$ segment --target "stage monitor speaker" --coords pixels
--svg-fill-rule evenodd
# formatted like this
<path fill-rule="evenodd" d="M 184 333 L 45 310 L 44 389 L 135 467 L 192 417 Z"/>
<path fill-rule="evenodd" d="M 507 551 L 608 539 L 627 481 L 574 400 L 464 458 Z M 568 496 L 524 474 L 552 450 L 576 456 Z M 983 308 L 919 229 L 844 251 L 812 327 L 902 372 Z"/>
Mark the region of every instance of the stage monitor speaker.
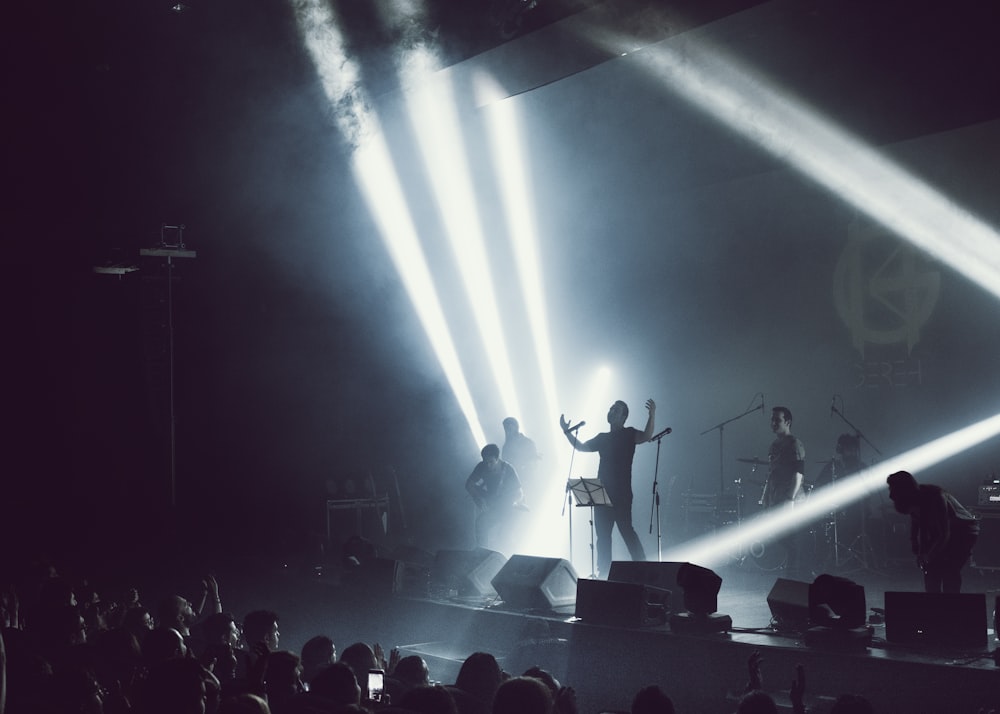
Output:
<path fill-rule="evenodd" d="M 575 602 L 578 576 L 572 566 L 567 560 L 553 557 L 540 557 L 514 554 L 492 580 L 492 585 L 504 603 L 514 608 L 528 610 L 550 610 L 561 607 L 572 606 Z"/>
<path fill-rule="evenodd" d="M 431 580 L 435 586 L 452 590 L 463 596 L 491 596 L 497 593 L 490 583 L 507 561 L 501 553 L 482 548 L 472 550 L 441 550 L 437 552 L 431 572 Z"/>
<path fill-rule="evenodd" d="M 623 627 L 639 627 L 661 625 L 665 624 L 670 591 L 638 583 L 607 581 L 583 579 L 577 581 L 575 616 L 587 623 Z"/>
<path fill-rule="evenodd" d="M 430 573 L 428 568 L 386 558 L 377 558 L 355 569 L 356 581 L 371 596 L 390 595 L 406 595 L 420 597 L 426 597 L 429 593 L 429 581 Z"/>
<path fill-rule="evenodd" d="M 673 591 L 679 591 L 677 579 L 678 572 L 685 563 L 681 562 L 649 562 L 613 561 L 610 567 L 607 580 L 612 581 L 643 584 L 662 589 Z"/>
<path fill-rule="evenodd" d="M 767 602 L 778 629 L 802 630 L 809 626 L 809 597 L 810 583 L 778 578 L 767 596 Z"/>
<path fill-rule="evenodd" d="M 909 644 L 927 644 L 963 647 L 979 647 L 987 644 L 986 594 L 982 593 L 935 593 L 888 591 L 885 594 L 885 636 L 887 641 Z"/>

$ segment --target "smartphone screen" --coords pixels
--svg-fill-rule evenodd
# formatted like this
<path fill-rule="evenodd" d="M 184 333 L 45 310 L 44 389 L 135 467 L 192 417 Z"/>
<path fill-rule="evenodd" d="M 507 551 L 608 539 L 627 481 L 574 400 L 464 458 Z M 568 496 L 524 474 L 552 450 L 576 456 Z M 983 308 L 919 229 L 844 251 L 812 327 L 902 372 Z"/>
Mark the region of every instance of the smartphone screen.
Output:
<path fill-rule="evenodd" d="M 384 686 L 384 671 L 380 669 L 369 670 L 367 687 L 368 691 L 368 700 L 378 702 L 383 700 Z"/>

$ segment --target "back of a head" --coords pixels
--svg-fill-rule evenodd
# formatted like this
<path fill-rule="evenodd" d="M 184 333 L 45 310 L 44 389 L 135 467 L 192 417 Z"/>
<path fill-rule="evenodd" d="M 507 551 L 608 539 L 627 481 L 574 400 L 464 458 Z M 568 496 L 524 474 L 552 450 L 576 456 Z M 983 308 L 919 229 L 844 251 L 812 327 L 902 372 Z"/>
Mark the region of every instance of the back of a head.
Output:
<path fill-rule="evenodd" d="M 366 677 L 369 670 L 378 668 L 379 666 L 372 649 L 368 644 L 362 642 L 358 642 L 349 646 L 341 653 L 339 661 L 349 667 L 355 675 L 359 683 L 367 681 Z"/>
<path fill-rule="evenodd" d="M 513 678 L 503 682 L 497 690 L 493 702 L 492 714 L 551 714 L 553 710 L 553 698 L 549 689 L 541 680 L 531 677 L 522 677 Z"/>
<path fill-rule="evenodd" d="M 444 687 L 440 685 L 416 687 L 406 692 L 399 703 L 402 708 L 421 714 L 458 714 L 458 709 L 452 694 Z"/>
<path fill-rule="evenodd" d="M 553 696 L 557 694 L 560 688 L 560 684 L 556 678 L 549 672 L 537 666 L 533 666 L 522 673 L 522 676 L 535 678 L 543 682 L 549 689 Z"/>
<path fill-rule="evenodd" d="M 736 710 L 736 714 L 778 714 L 777 706 L 772 697 L 764 692 L 758 690 L 747 693 L 741 698 Z"/>
<path fill-rule="evenodd" d="M 830 710 L 830 714 L 874 714 L 874 709 L 870 702 L 863 696 L 852 694 L 844 694 L 839 697 Z"/>
<path fill-rule="evenodd" d="M 491 654 L 483 652 L 475 652 L 464 661 L 457 676 L 455 686 L 464 691 L 485 701 L 491 701 L 496 691 L 503 679 L 503 673 L 495 657 Z"/>
<path fill-rule="evenodd" d="M 271 711 L 266 701 L 256 695 L 247 693 L 243 693 L 223 700 L 218 710 L 218 714 L 271 714 Z"/>
<path fill-rule="evenodd" d="M 427 666 L 423 658 L 417 655 L 411 655 L 406 657 L 401 658 L 393 671 L 393 675 L 397 680 L 410 687 L 425 686 L 429 684 L 429 678 Z"/>
<path fill-rule="evenodd" d="M 655 685 L 651 685 L 640 689 L 633 700 L 631 708 L 631 714 L 674 714 L 675 710 L 672 700 L 667 696 L 659 686 Z"/>
<path fill-rule="evenodd" d="M 314 667 L 319 665 L 333 663 L 336 651 L 334 643 L 330 637 L 323 635 L 317 635 L 308 640 L 302 647 L 300 654 L 303 666 L 308 667 Z"/>
<path fill-rule="evenodd" d="M 313 679 L 310 685 L 309 694 L 321 697 L 337 704 L 351 704 L 358 703 L 360 699 L 360 690 L 353 671 L 344 662 L 333 664 L 319 672 Z"/>
<path fill-rule="evenodd" d="M 910 473 L 906 471 L 896 471 L 887 478 L 887 483 L 890 489 L 902 492 L 916 491 L 918 485 L 914 476 Z"/>

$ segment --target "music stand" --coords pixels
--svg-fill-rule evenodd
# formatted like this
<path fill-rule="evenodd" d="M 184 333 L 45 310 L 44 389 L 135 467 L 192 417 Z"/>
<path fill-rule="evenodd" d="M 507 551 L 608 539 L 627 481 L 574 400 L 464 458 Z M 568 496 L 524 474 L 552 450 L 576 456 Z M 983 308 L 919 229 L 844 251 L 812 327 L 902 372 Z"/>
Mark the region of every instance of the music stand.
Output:
<path fill-rule="evenodd" d="M 596 478 L 569 479 L 568 486 L 570 491 L 577 501 L 576 507 L 594 508 L 612 506 L 611 501 L 605 488 L 600 480 Z M 595 531 L 593 509 L 589 521 L 591 540 L 590 548 L 591 552 L 591 579 L 597 579 L 595 560 Z"/>

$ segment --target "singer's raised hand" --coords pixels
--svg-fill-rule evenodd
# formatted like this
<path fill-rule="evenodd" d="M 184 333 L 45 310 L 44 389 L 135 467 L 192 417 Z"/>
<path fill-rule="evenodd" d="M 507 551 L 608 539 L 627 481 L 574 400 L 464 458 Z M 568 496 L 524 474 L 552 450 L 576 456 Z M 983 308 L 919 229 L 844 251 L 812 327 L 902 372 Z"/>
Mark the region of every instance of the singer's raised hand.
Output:
<path fill-rule="evenodd" d="M 560 423 L 561 429 L 565 432 L 567 431 L 570 425 L 569 421 L 561 414 L 560 417 Z"/>

